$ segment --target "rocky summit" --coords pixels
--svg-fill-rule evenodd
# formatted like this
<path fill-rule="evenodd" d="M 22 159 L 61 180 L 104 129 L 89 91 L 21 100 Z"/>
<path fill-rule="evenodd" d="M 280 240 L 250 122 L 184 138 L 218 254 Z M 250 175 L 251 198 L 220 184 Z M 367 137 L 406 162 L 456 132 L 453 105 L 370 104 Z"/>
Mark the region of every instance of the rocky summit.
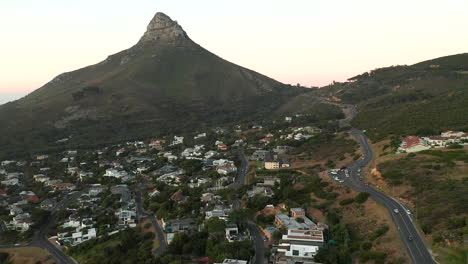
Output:
<path fill-rule="evenodd" d="M 131 48 L 109 56 L 102 62 L 70 72 L 61 74 L 45 85 L 19 100 L 0 106 L 0 132 L 3 136 L 0 140 L 3 150 L 17 153 L 27 143 L 31 151 L 57 147 L 55 142 L 63 138 L 70 138 L 69 143 L 80 146 L 125 138 L 149 136 L 166 131 L 182 131 L 188 127 L 193 128 L 234 122 L 259 117 L 276 109 L 303 90 L 283 84 L 270 78 L 222 59 L 193 42 L 179 24 L 163 13 L 157 13 L 148 25 L 147 30 L 138 42 Z"/>
<path fill-rule="evenodd" d="M 160 12 L 158 12 L 150 22 L 147 27 L 147 31 L 144 34 L 140 40 L 140 43 L 151 41 L 158 41 L 168 43 L 175 43 L 178 41 L 188 40 L 188 36 L 182 28 L 176 21 L 174 21 L 168 16 Z"/>

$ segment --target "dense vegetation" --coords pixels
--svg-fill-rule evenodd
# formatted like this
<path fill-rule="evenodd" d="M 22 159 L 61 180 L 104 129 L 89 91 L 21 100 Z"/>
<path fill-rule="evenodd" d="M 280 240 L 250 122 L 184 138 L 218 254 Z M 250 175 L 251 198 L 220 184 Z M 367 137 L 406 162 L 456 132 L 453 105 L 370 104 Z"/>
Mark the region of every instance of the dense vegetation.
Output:
<path fill-rule="evenodd" d="M 379 140 L 391 134 L 404 135 L 414 134 L 421 129 L 430 129 L 437 133 L 443 130 L 468 130 L 468 73 L 468 53 L 441 58 L 409 66 L 396 66 L 378 69 L 353 77 L 346 83 L 337 83 L 319 90 L 318 93 L 324 96 L 337 96 L 345 102 L 358 105 L 359 113 L 352 122 L 356 126 L 367 130 L 372 140 Z"/>
<path fill-rule="evenodd" d="M 81 263 L 120 263 L 156 263 L 153 258 L 152 251 L 154 233 L 151 232 L 144 234 L 138 229 L 128 229 L 117 234 L 94 239 L 87 241 L 69 249 L 67 253 L 76 259 Z"/>

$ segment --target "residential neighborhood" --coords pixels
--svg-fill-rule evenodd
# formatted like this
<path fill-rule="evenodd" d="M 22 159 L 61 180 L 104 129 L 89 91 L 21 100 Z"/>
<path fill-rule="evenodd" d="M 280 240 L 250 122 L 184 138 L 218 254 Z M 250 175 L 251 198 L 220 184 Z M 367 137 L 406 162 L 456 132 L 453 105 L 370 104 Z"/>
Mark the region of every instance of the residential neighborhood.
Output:
<path fill-rule="evenodd" d="M 211 238 L 226 246 L 232 245 L 245 249 L 242 254 L 232 255 L 218 263 L 251 263 L 255 246 L 269 250 L 265 256 L 268 263 L 315 263 L 314 259 L 321 250 L 327 248 L 329 237 L 329 225 L 316 219 L 295 201 L 288 200 L 291 194 L 283 196 L 283 192 L 297 181 L 304 172 L 296 170 L 298 157 L 292 154 L 302 144 L 321 135 L 322 129 L 311 126 L 300 127 L 291 126 L 295 117 L 285 118 L 282 128 L 271 129 L 258 125 L 247 127 L 218 128 L 212 131 L 131 141 L 91 150 L 67 150 L 62 152 L 35 155 L 28 159 L 2 161 L 0 169 L 0 198 L 2 227 L 13 243 L 33 239 L 35 230 L 47 224 L 48 217 L 54 217 L 53 225 L 48 227 L 47 238 L 56 247 L 62 250 L 72 249 L 88 241 L 115 236 L 128 230 L 142 228 L 143 223 L 155 233 L 155 240 L 160 247 L 175 247 L 182 238 L 187 241 L 207 232 Z M 434 148 L 448 147 L 452 144 L 467 144 L 467 133 L 446 130 L 439 136 L 420 137 L 414 136 L 404 137 L 398 152 L 413 152 Z M 254 226 L 248 225 L 242 215 L 246 213 L 253 215 Z M 343 169 L 331 169 L 331 177 L 340 183 L 344 182 L 335 175 Z M 205 257 L 196 260 L 215 263 L 215 259 Z M 247 164 L 249 171 L 244 170 Z"/>
<path fill-rule="evenodd" d="M 262 170 L 273 171 L 289 168 L 291 163 L 288 153 L 293 147 L 275 142 L 306 140 L 322 130 L 314 127 L 287 127 L 293 117 L 285 120 L 286 130 L 263 132 L 264 127 L 252 125 L 251 129 L 261 138 L 252 141 L 243 134 L 239 126 L 232 129 L 218 128 L 214 131 L 197 133 L 192 136 L 177 136 L 132 141 L 93 150 L 67 150 L 60 153 L 39 154 L 25 160 L 6 160 L 1 162 L 0 176 L 1 182 L 0 203 L 6 210 L 2 216 L 2 225 L 11 232 L 23 234 L 25 239 L 33 237 L 32 230 L 44 224 L 45 219 L 53 213 L 54 225 L 46 235 L 55 246 L 64 250 L 103 236 L 112 236 L 129 228 L 136 228 L 150 213 L 158 217 L 154 228 L 163 230 L 164 237 L 156 238 L 169 246 L 181 234 L 191 236 L 210 227 L 214 222 L 222 221 L 222 237 L 229 243 L 242 243 L 254 240 L 252 230 L 231 216 L 236 209 L 235 204 L 222 193 L 233 188 L 240 165 L 237 149 L 248 149 L 252 162 L 260 162 Z M 286 232 L 272 252 L 276 263 L 283 263 L 290 258 L 311 259 L 324 244 L 323 224 L 314 222 L 306 217 L 302 208 L 290 208 L 291 217 L 279 212 L 275 215 L 275 224 L 263 229 L 263 238 L 271 245 L 273 232 L 286 227 Z M 275 193 L 274 186 L 280 182 L 280 177 L 258 177 L 258 182 L 250 187 L 241 197 L 241 204 L 258 197 L 273 197 Z M 249 260 L 226 259 L 221 263 L 248 263 Z M 69 196 L 74 196 L 72 200 L 65 204 L 58 203 Z M 298 256 L 295 248 L 301 248 Z M 313 246 L 302 245 L 314 242 Z M 168 206 L 178 209 L 168 210 Z M 33 192 L 40 189 L 40 193 Z"/>

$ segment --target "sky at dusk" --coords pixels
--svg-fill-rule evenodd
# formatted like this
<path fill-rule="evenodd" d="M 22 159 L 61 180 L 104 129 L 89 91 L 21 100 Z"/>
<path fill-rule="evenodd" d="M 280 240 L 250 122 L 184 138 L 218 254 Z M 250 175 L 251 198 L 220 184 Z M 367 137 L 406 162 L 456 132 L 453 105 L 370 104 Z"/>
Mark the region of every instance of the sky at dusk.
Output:
<path fill-rule="evenodd" d="M 238 1 L 211 0 L 195 1 L 103 0 L 95 1 L 23 0 L 19 1 L 3 1 L 0 5 L 0 104 L 20 97 L 40 87 L 61 73 L 74 70 L 103 60 L 108 56 L 134 45 L 145 31 L 147 25 L 156 12 L 163 12 L 179 22 L 192 40 L 219 56 L 232 62 L 256 71 L 285 83 L 321 86 L 337 81 L 344 81 L 348 78 L 375 68 L 400 64 L 409 64 L 446 55 L 468 52 L 468 18 L 468 0 L 426 1 L 376 1 L 366 0 L 356 1 L 342 0 L 323 1 L 307 0 L 284 1 L 274 0 Z"/>

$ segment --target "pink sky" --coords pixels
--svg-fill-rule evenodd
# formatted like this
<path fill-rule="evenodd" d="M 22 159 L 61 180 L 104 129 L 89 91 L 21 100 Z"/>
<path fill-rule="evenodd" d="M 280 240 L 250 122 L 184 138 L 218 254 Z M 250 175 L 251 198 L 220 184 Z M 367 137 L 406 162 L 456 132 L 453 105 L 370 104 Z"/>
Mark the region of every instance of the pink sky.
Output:
<path fill-rule="evenodd" d="M 55 0 L 29 2 L 15 1 L 2 4 L 0 15 L 2 46 L 0 50 L 0 103 L 25 94 L 38 88 L 59 74 L 99 62 L 109 55 L 129 47 L 137 42 L 155 12 L 161 11 L 178 21 L 194 41 L 223 58 L 286 83 L 320 86 L 328 84 L 334 80 L 340 81 L 374 68 L 400 64 L 412 64 L 424 60 L 468 51 L 468 35 L 463 33 L 468 26 L 466 15 L 468 0 L 452 1 L 448 4 L 441 1 L 393 1 L 389 4 L 378 1 L 327 1 L 323 2 L 300 0 L 290 3 L 272 0 L 248 1 L 244 0 L 229 2 L 212 0 L 202 1 L 155 1 L 143 0 L 136 5 L 126 1 L 96 1 L 86 0 L 72 3 Z"/>

